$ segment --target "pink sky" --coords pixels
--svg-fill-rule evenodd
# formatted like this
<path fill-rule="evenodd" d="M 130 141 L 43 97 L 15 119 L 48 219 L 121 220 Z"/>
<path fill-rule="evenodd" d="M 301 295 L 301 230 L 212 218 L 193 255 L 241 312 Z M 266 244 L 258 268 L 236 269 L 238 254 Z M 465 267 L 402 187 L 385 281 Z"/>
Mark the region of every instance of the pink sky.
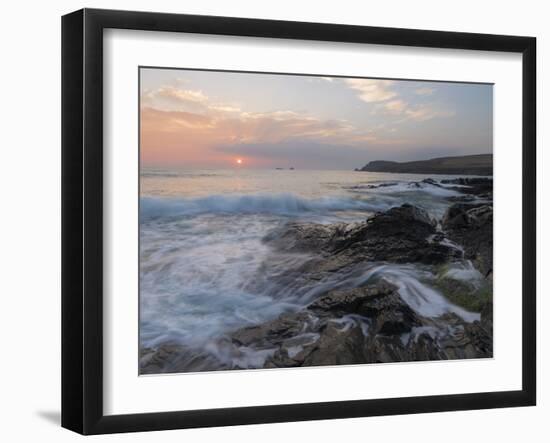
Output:
<path fill-rule="evenodd" d="M 492 151 L 492 85 L 427 82 L 256 74 L 147 68 L 141 69 L 140 150 L 143 167 L 215 168 L 236 167 L 238 158 L 242 160 L 240 167 L 272 168 L 277 166 L 322 169 L 352 169 L 374 159 L 410 160 L 449 155 L 479 154 Z"/>

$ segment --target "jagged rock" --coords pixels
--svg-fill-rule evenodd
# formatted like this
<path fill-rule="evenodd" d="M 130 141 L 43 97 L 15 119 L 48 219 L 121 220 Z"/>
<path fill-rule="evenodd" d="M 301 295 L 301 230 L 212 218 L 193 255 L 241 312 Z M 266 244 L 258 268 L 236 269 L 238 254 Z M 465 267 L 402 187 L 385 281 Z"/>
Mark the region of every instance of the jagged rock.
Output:
<path fill-rule="evenodd" d="M 437 187 L 441 187 L 441 185 L 435 180 L 431 178 L 427 178 L 423 180 L 422 179 L 422 183 L 429 184 Z"/>
<path fill-rule="evenodd" d="M 463 203 L 467 203 L 476 201 L 476 197 L 472 195 L 463 195 L 459 196 L 451 196 L 447 197 L 447 200 L 451 202 Z"/>
<path fill-rule="evenodd" d="M 464 248 L 465 258 L 471 260 L 479 271 L 484 275 L 489 277 L 492 272 L 493 260 L 493 208 L 491 204 L 471 204 L 457 203 L 450 207 L 443 218 L 442 222 L 442 226 L 447 236 L 452 240 L 459 244 Z"/>
<path fill-rule="evenodd" d="M 401 337 L 397 335 L 391 336 L 377 336 L 369 337 L 365 349 L 366 360 L 370 363 L 381 363 L 410 361 L 443 360 L 447 359 L 446 355 L 441 349 L 435 340 L 428 333 L 420 333 L 420 335 L 408 337 L 406 341 Z"/>
<path fill-rule="evenodd" d="M 436 229 L 436 222 L 430 218 L 426 211 L 412 205 L 405 204 L 382 213 L 377 213 L 362 223 L 323 225 L 312 223 L 293 223 L 268 235 L 264 241 L 279 249 L 286 251 L 306 251 L 322 253 L 327 260 L 324 266 L 331 270 L 335 270 L 358 261 L 388 261 L 398 263 L 418 262 L 428 264 L 436 264 L 445 262 L 450 258 L 459 258 L 459 251 L 447 245 L 433 240 Z"/>
<path fill-rule="evenodd" d="M 327 225 L 312 223 L 289 223 L 281 229 L 277 229 L 266 236 L 263 240 L 282 251 L 287 251 L 300 252 L 304 251 L 315 252 L 320 252 L 324 250 L 330 250 L 335 242 L 350 235 L 353 230 L 357 228 L 361 224 L 350 224 L 342 223 Z"/>
<path fill-rule="evenodd" d="M 333 291 L 319 299 L 310 305 L 309 309 L 317 313 L 322 312 L 329 312 L 340 315 L 351 313 L 371 318 L 372 322 L 369 331 L 374 334 L 399 334 L 410 331 L 412 327 L 421 324 L 420 318 L 401 298 L 397 292 L 397 288 L 384 280 L 381 280 L 378 284 L 342 291 Z"/>
<path fill-rule="evenodd" d="M 381 182 L 383 183 L 368 184 L 364 184 L 348 186 L 347 189 L 376 189 L 380 188 L 396 186 L 399 182 Z"/>
<path fill-rule="evenodd" d="M 304 359 L 303 366 L 309 366 L 355 364 L 364 362 L 363 352 L 364 346 L 364 336 L 360 327 L 352 327 L 348 329 L 339 328 L 335 323 L 329 323 L 323 330 L 318 341 L 315 344 L 313 348 Z"/>
<path fill-rule="evenodd" d="M 177 344 L 166 343 L 155 349 L 151 348 L 145 348 L 140 351 L 139 370 L 140 374 L 176 373 L 185 372 L 210 371 L 230 368 L 221 363 L 213 356 L 201 350 L 196 350 Z"/>
<path fill-rule="evenodd" d="M 450 188 L 459 192 L 468 194 L 479 195 L 489 193 L 492 195 L 493 186 L 493 182 L 492 178 L 472 177 L 474 178 L 463 178 L 447 179 L 441 180 L 441 184 L 455 184 L 460 186 Z"/>
<path fill-rule="evenodd" d="M 397 288 L 393 285 L 382 279 L 377 285 L 370 285 L 362 287 L 345 290 L 338 290 L 329 292 L 328 294 L 318 299 L 309 305 L 308 309 L 315 312 L 334 312 L 339 314 L 354 313 L 360 314 L 363 313 L 363 305 L 376 305 L 377 300 L 383 299 L 387 296 L 395 294 Z"/>
<path fill-rule="evenodd" d="M 262 347 L 262 346 L 279 345 L 287 339 L 294 337 L 303 332 L 305 326 L 314 321 L 312 315 L 307 311 L 299 311 L 301 312 L 284 314 L 269 322 L 259 325 L 242 328 L 230 334 L 231 340 L 238 345 Z"/>

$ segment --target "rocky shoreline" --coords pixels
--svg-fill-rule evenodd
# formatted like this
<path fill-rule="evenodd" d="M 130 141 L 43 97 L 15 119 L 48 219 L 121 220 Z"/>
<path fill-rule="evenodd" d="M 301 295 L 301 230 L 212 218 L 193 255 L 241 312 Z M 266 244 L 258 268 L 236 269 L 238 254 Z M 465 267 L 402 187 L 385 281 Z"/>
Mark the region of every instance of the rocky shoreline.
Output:
<path fill-rule="evenodd" d="M 321 281 L 333 274 L 349 272 L 366 264 L 373 264 L 371 274 L 356 286 L 330 290 L 319 295 L 301 310 L 286 313 L 271 321 L 238 329 L 200 349 L 194 349 L 174 343 L 164 343 L 155 348 L 142 348 L 140 358 L 140 373 L 188 372 L 256 367 L 267 368 L 474 358 L 489 358 L 493 356 L 492 307 L 493 225 L 492 180 L 488 178 L 460 178 L 438 182 L 428 179 L 418 183 L 440 186 L 460 192 L 460 196 L 449 197 L 450 205 L 442 219 L 436 220 L 421 208 L 407 203 L 373 215 L 363 222 L 326 224 L 292 222 L 268 234 L 263 241 L 276 251 L 311 254 L 313 258 L 292 271 L 292 277 L 312 282 Z M 431 303 L 452 303 L 452 309 L 428 310 L 422 293 L 405 296 L 400 279 L 383 272 L 386 266 L 418 266 L 426 276 L 426 287 L 433 288 Z M 464 273 L 476 275 L 475 279 L 463 278 Z"/>

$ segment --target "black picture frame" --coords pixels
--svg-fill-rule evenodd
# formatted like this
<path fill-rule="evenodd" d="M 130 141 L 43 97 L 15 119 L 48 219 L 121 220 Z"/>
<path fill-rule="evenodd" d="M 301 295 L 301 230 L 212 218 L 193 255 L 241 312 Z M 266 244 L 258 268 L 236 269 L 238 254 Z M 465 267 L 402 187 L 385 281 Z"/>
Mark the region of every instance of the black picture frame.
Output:
<path fill-rule="evenodd" d="M 96 434 L 341 418 L 524 406 L 536 405 L 536 104 L 536 38 L 527 37 L 432 31 L 207 16 L 83 9 L 64 16 L 62 20 L 62 426 L 82 434 Z M 523 223 L 522 312 L 522 390 L 492 392 L 298 404 L 290 404 L 122 415 L 103 415 L 103 294 L 103 196 L 103 31 L 109 28 L 320 41 L 510 52 L 522 54 L 523 79 L 522 116 L 523 199 L 522 216 Z"/>

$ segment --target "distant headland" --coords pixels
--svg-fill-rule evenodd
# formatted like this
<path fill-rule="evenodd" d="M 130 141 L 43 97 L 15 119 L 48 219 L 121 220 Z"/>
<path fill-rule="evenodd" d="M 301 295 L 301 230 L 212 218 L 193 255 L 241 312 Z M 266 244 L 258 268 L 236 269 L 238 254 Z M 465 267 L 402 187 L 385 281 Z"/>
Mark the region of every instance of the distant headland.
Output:
<path fill-rule="evenodd" d="M 421 161 L 401 162 L 379 160 L 370 162 L 366 165 L 356 171 L 402 173 L 433 174 L 464 175 L 480 175 L 485 176 L 493 174 L 493 154 L 480 154 L 475 155 L 435 158 Z"/>

